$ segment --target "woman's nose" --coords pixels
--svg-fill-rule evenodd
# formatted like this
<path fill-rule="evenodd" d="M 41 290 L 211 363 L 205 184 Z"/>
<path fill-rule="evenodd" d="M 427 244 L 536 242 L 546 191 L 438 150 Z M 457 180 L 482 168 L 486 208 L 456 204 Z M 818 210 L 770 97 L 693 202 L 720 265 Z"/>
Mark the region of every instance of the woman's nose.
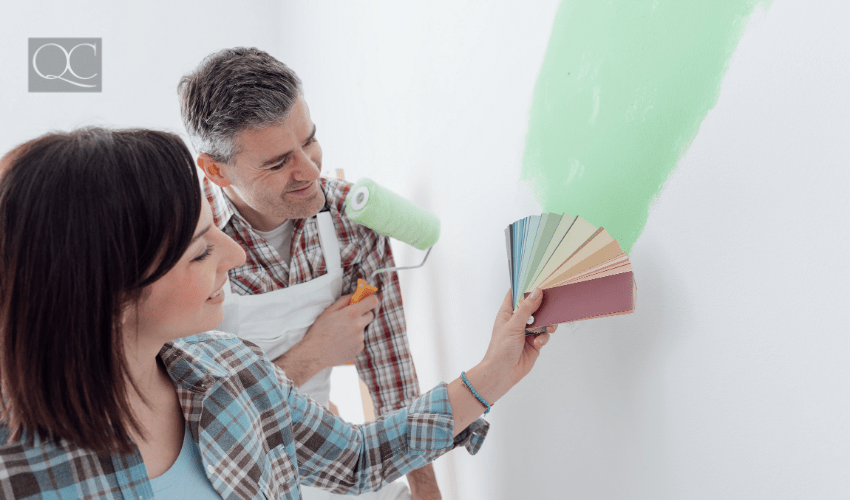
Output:
<path fill-rule="evenodd" d="M 246 260 L 246 253 L 239 244 L 227 235 L 220 231 L 224 244 L 222 263 L 227 270 L 242 266 Z"/>

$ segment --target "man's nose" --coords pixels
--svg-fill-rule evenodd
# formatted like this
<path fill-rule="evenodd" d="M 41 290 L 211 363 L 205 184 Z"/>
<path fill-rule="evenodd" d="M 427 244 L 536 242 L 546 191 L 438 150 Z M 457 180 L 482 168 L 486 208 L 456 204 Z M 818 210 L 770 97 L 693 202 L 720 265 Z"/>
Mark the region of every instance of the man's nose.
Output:
<path fill-rule="evenodd" d="M 292 173 L 294 180 L 314 180 L 319 177 L 320 173 L 319 167 L 308 154 L 303 151 L 301 151 L 296 154 L 295 160 L 295 167 Z"/>

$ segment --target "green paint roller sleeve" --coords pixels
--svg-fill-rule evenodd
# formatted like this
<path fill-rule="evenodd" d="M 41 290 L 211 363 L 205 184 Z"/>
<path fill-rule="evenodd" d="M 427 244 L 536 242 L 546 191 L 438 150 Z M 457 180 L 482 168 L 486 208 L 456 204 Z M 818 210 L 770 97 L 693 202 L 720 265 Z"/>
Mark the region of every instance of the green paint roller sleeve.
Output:
<path fill-rule="evenodd" d="M 351 189 L 346 197 L 345 212 L 346 216 L 353 221 L 381 233 L 411 245 L 421 250 L 426 250 L 435 244 L 439 238 L 440 230 L 440 222 L 436 215 L 393 192 L 368 179 L 361 179 Z"/>

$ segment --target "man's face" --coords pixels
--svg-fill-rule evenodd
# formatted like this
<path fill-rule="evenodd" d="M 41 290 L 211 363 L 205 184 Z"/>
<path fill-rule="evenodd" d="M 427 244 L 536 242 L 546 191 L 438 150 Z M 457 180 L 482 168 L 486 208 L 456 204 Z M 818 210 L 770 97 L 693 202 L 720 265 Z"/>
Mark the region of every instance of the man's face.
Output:
<path fill-rule="evenodd" d="M 316 128 L 310 117 L 309 110 L 302 96 L 297 101 L 290 115 L 282 124 L 276 124 L 260 129 L 250 129 L 237 134 L 236 143 L 240 153 L 234 157 L 227 169 L 231 185 L 225 190 L 244 217 L 257 229 L 263 231 L 274 229 L 288 219 L 313 217 L 323 206 L 325 199 L 318 182 L 321 170 L 322 150 L 315 136 Z"/>

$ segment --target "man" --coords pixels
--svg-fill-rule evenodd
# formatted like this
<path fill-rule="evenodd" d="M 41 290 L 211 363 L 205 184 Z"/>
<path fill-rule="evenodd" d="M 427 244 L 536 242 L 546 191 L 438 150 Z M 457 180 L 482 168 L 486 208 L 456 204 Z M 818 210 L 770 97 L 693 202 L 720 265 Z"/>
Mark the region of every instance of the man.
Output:
<path fill-rule="evenodd" d="M 320 178 L 322 153 L 298 77 L 289 68 L 266 53 L 255 48 L 233 48 L 210 55 L 191 73 L 182 78 L 178 87 L 183 122 L 198 153 L 198 165 L 205 175 L 204 192 L 212 206 L 216 225 L 243 246 L 248 258 L 244 266 L 230 271 L 230 286 L 225 286 L 225 321 L 219 329 L 230 331 L 259 345 L 280 366 L 301 390 L 326 406 L 331 368 L 355 357 L 356 370 L 369 388 L 378 415 L 407 405 L 420 391 L 408 345 L 399 284 L 395 274 L 379 274 L 371 284 L 378 287 L 378 293 L 353 306 L 347 303 L 358 278 L 368 278 L 374 269 L 394 266 L 388 238 L 349 220 L 342 212 L 350 184 Z M 367 498 L 428 500 L 441 498 L 431 465 L 408 474 L 411 492 L 395 483 Z M 305 487 L 304 498 L 339 498 L 332 494 Z"/>

